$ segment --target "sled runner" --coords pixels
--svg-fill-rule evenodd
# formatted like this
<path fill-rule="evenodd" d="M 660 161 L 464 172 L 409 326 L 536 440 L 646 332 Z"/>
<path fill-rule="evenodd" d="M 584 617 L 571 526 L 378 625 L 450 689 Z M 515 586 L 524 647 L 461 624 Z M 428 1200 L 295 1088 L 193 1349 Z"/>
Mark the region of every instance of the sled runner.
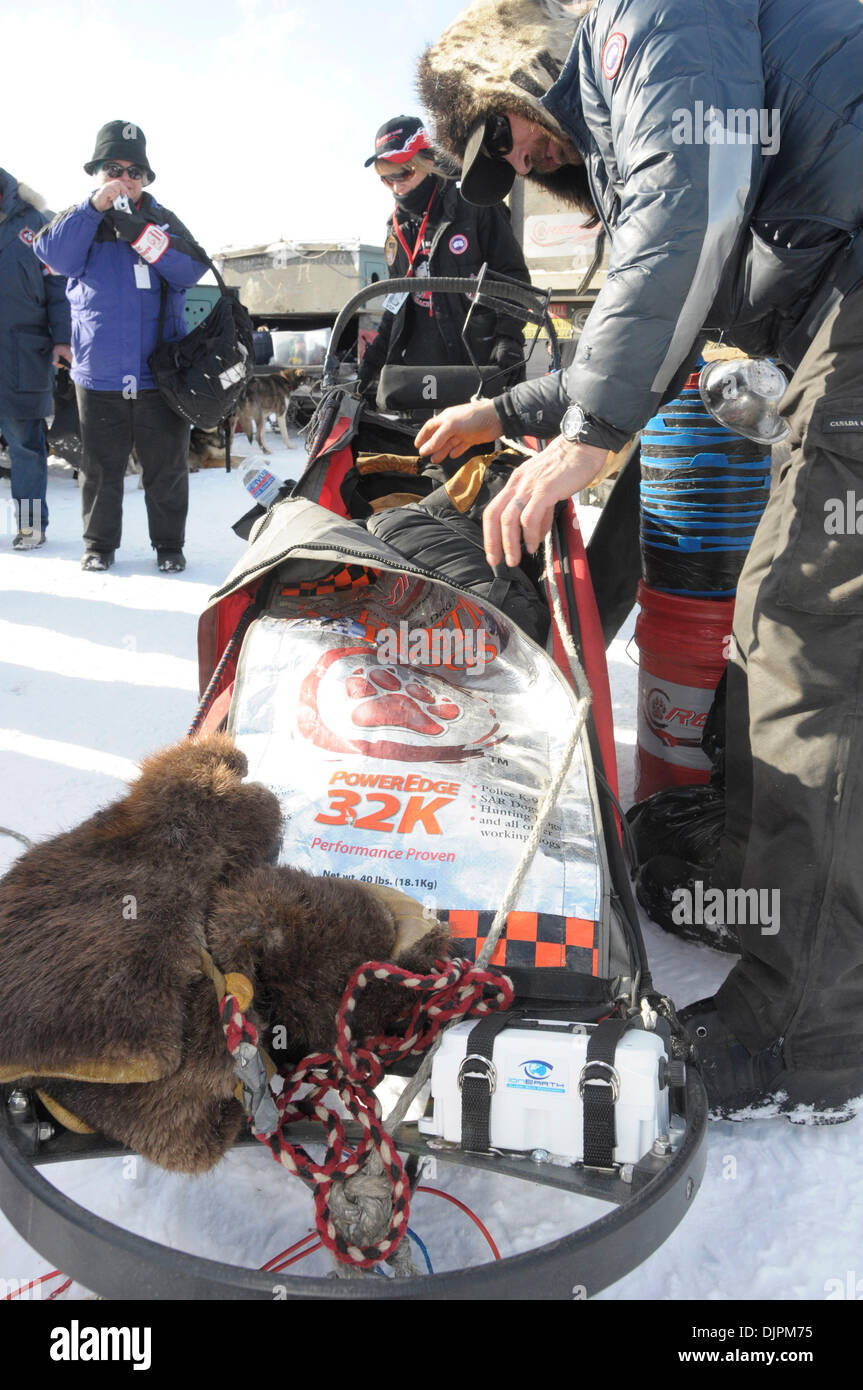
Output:
<path fill-rule="evenodd" d="M 413 428 L 370 409 L 335 381 L 340 326 L 361 301 L 405 288 L 393 281 L 353 297 L 333 331 L 322 403 L 311 426 L 309 462 L 298 486 L 256 521 L 246 551 L 201 618 L 199 634 L 201 705 L 193 728 L 204 733 L 226 728 L 249 761 L 249 776 L 277 793 L 285 821 L 279 861 L 317 874 L 351 879 L 415 899 L 417 913 L 447 924 L 464 982 L 495 966 L 512 984 L 485 1011 L 444 1028 L 430 1064 L 399 1043 L 387 1085 L 402 1095 L 388 1126 L 410 1187 L 429 1158 L 596 1199 L 615 1210 L 528 1253 L 421 1278 L 331 1280 L 279 1274 L 285 1297 L 570 1298 L 574 1287 L 591 1296 L 638 1265 L 666 1238 L 690 1205 L 703 1174 L 707 1103 L 669 1002 L 653 989 L 624 859 L 604 649 L 574 508 L 560 507 L 544 565 L 489 573 L 470 529 L 484 500 L 518 462 L 511 452 L 477 456 L 441 474 L 412 452 Z M 0 1205 L 31 1243 L 89 1287 L 114 1297 L 273 1298 L 273 1276 L 180 1254 L 119 1230 L 71 1203 L 42 1178 L 37 1167 L 60 1159 L 117 1151 L 97 1136 L 48 1132 L 35 1096 L 19 1090 L 0 1118 Z M 550 326 L 545 305 L 526 287 L 471 282 L 478 300 L 499 295 Z M 257 1120 L 266 1082 L 247 1087 L 248 1113 Z M 433 293 L 465 293 L 464 282 L 429 280 Z M 304 1144 L 320 1136 L 299 1123 L 284 1133 Z M 245 1008 L 226 989 L 239 1033 Z M 409 410 L 411 381 L 401 379 L 400 402 Z"/>

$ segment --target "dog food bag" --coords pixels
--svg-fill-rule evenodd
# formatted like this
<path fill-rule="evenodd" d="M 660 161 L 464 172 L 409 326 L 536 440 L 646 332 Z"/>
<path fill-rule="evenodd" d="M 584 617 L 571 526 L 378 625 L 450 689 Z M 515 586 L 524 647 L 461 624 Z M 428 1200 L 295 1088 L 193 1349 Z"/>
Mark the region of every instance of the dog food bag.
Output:
<path fill-rule="evenodd" d="M 249 629 L 240 660 L 230 730 L 249 759 L 249 775 L 275 791 L 285 812 L 281 861 L 314 872 L 397 886 L 446 919 L 463 955 L 474 957 L 526 848 L 543 796 L 560 763 L 574 719 L 573 693 L 548 656 L 503 616 L 441 583 L 380 571 L 371 586 L 329 595 L 287 592 Z M 508 921 L 506 936 L 491 959 L 503 965 L 568 967 L 592 975 L 608 973 L 597 944 L 603 891 L 600 832 L 584 744 L 577 747 L 565 783 Z"/>

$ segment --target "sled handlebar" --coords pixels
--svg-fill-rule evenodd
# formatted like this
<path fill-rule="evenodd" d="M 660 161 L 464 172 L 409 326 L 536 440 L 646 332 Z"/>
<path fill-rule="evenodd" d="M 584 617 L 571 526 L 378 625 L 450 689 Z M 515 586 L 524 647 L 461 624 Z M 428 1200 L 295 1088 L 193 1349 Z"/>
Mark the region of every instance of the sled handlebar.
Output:
<path fill-rule="evenodd" d="M 322 373 L 322 385 L 325 390 L 335 384 L 339 363 L 335 352 L 347 324 L 357 309 L 374 299 L 401 293 L 412 293 L 419 286 L 423 292 L 475 296 L 477 302 L 486 307 L 494 307 L 500 312 L 508 311 L 546 328 L 551 346 L 554 366 L 559 365 L 559 350 L 557 337 L 548 307 L 551 291 L 543 291 L 505 277 L 490 277 L 484 265 L 477 277 L 402 277 L 379 281 L 364 287 L 353 295 L 342 308 L 333 327 Z"/>

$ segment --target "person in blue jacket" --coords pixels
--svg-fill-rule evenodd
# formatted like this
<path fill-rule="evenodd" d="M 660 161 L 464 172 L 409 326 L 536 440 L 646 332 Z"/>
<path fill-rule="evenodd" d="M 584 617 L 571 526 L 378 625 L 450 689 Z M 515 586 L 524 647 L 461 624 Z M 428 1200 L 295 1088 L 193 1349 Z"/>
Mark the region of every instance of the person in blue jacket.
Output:
<path fill-rule="evenodd" d="M 41 260 L 68 278 L 67 294 L 72 310 L 72 377 L 76 384 L 83 448 L 82 501 L 85 551 L 81 564 L 85 570 L 108 570 L 120 545 L 125 471 L 133 447 L 141 464 L 150 538 L 161 572 L 178 572 L 186 568 L 183 551 L 188 503 L 188 423 L 173 412 L 157 390 L 147 362 L 158 341 L 176 341 L 185 335 L 185 292 L 207 271 L 207 256 L 178 218 L 143 189 L 156 178 L 147 158 L 145 137 L 139 126 L 115 119 L 100 128 L 93 157 L 83 168 L 98 179 L 98 188 L 77 206 L 58 215 L 37 237 L 34 248 Z"/>
<path fill-rule="evenodd" d="M 34 259 L 32 248 L 35 237 L 48 220 L 41 197 L 0 168 L 0 430 L 6 441 L 10 457 L 12 497 L 15 505 L 15 534 L 11 545 L 18 551 L 32 550 L 44 544 L 48 521 L 47 492 L 47 451 L 43 418 L 53 411 L 53 366 L 70 358 L 70 320 L 64 280 Z"/>

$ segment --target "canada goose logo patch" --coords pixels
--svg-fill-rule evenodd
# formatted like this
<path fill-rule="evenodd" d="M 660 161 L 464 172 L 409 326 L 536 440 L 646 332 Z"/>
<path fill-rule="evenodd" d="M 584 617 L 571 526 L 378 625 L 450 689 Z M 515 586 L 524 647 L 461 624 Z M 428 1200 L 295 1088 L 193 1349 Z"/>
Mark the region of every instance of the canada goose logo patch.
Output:
<path fill-rule="evenodd" d="M 610 81 L 616 76 L 622 64 L 627 42 L 625 35 L 616 30 L 607 40 L 602 51 L 601 64 L 604 77 Z"/>

